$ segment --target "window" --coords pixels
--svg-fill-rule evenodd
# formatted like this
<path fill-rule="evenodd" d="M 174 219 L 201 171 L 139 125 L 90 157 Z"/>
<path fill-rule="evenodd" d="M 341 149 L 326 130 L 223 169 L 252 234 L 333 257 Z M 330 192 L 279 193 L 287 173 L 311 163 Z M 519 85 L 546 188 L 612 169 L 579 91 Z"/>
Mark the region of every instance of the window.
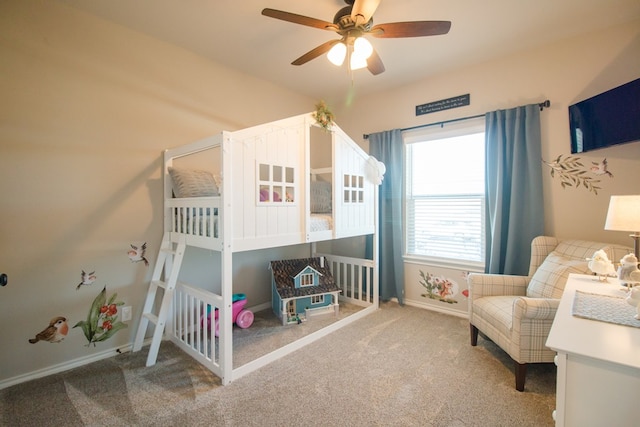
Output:
<path fill-rule="evenodd" d="M 364 203 L 364 176 L 356 175 L 344 174 L 344 203 Z"/>
<path fill-rule="evenodd" d="M 324 295 L 315 295 L 311 296 L 311 304 L 319 304 L 324 303 Z"/>
<path fill-rule="evenodd" d="M 435 262 L 480 267 L 484 267 L 485 225 L 484 165 L 484 117 L 447 124 L 442 127 L 432 126 L 404 133 L 406 170 L 405 177 L 405 248 L 406 256 L 431 260 Z"/>
<path fill-rule="evenodd" d="M 257 165 L 258 185 L 258 204 L 276 203 L 278 204 L 293 203 L 295 199 L 295 184 L 294 180 L 295 172 L 294 168 L 277 165 L 260 163 Z"/>
<path fill-rule="evenodd" d="M 305 273 L 301 275 L 300 280 L 300 286 L 310 286 L 314 285 L 314 274 L 312 273 Z"/>

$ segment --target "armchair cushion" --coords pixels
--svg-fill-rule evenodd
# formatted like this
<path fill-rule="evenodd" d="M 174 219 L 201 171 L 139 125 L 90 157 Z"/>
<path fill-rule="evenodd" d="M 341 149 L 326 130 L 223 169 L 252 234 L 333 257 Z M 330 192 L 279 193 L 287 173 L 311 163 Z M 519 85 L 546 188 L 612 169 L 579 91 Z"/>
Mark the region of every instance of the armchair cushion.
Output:
<path fill-rule="evenodd" d="M 474 302 L 474 314 L 486 322 L 505 336 L 511 336 L 511 332 L 513 316 L 514 296 L 509 295 L 503 296 L 496 296 L 480 298 Z"/>
<path fill-rule="evenodd" d="M 537 298 L 561 298 L 566 282 L 570 273 L 585 274 L 591 274 L 586 259 L 580 260 L 571 259 L 563 256 L 554 251 L 547 256 L 547 258 L 538 268 L 532 277 L 527 288 L 527 296 Z"/>

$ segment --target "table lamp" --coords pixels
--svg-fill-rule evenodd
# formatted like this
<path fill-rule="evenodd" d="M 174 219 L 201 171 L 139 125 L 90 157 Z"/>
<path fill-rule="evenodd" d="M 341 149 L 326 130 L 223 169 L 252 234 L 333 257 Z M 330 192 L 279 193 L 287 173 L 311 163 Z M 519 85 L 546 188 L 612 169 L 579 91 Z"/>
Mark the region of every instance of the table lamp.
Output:
<path fill-rule="evenodd" d="M 611 197 L 605 224 L 605 229 L 615 231 L 624 231 L 633 232 L 629 235 L 634 239 L 634 253 L 636 258 L 640 259 L 639 252 L 640 226 L 640 195 L 615 195 Z"/>

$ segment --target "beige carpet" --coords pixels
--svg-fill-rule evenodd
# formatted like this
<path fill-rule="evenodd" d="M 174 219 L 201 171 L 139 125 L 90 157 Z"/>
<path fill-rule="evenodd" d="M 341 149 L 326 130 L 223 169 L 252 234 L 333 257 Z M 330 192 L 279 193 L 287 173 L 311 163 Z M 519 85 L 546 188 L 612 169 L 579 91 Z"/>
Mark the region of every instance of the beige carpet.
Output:
<path fill-rule="evenodd" d="M 530 367 L 524 394 L 515 391 L 511 360 L 492 343 L 481 338 L 477 347 L 469 346 L 467 320 L 387 302 L 376 312 L 286 357 L 223 387 L 218 379 L 167 341 L 162 343 L 156 366 L 145 368 L 146 351 L 125 354 L 63 373 L 21 384 L 0 391 L 0 426 L 252 426 L 309 425 L 318 426 L 553 426 L 551 412 L 555 405 L 555 367 L 551 365 L 534 365 Z"/>
<path fill-rule="evenodd" d="M 339 315 L 325 314 L 313 317 L 300 324 L 283 326 L 270 308 L 254 313 L 254 320 L 251 326 L 245 330 L 234 326 L 233 339 L 233 364 L 235 369 L 243 365 L 323 328 L 337 321 L 345 318 L 363 309 L 362 307 L 346 303 L 340 303 Z"/>

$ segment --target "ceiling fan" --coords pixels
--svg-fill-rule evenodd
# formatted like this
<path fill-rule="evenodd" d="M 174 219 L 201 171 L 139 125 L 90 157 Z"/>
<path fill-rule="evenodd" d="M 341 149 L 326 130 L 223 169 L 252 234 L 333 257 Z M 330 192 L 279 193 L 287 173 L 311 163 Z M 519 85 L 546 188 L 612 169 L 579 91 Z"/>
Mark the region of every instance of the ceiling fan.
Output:
<path fill-rule="evenodd" d="M 335 32 L 342 38 L 328 41 L 316 47 L 293 61 L 291 65 L 302 65 L 327 52 L 330 61 L 339 67 L 347 56 L 352 70 L 366 67 L 373 75 L 377 75 L 385 71 L 384 64 L 375 50 L 364 36 L 369 35 L 379 38 L 397 38 L 431 36 L 449 33 L 451 21 L 413 21 L 379 24 L 374 26 L 372 17 L 381 0 L 345 0 L 346 6 L 337 12 L 332 22 L 317 19 L 288 12 L 268 8 L 262 9 L 262 14 L 269 17 L 298 24 Z"/>

